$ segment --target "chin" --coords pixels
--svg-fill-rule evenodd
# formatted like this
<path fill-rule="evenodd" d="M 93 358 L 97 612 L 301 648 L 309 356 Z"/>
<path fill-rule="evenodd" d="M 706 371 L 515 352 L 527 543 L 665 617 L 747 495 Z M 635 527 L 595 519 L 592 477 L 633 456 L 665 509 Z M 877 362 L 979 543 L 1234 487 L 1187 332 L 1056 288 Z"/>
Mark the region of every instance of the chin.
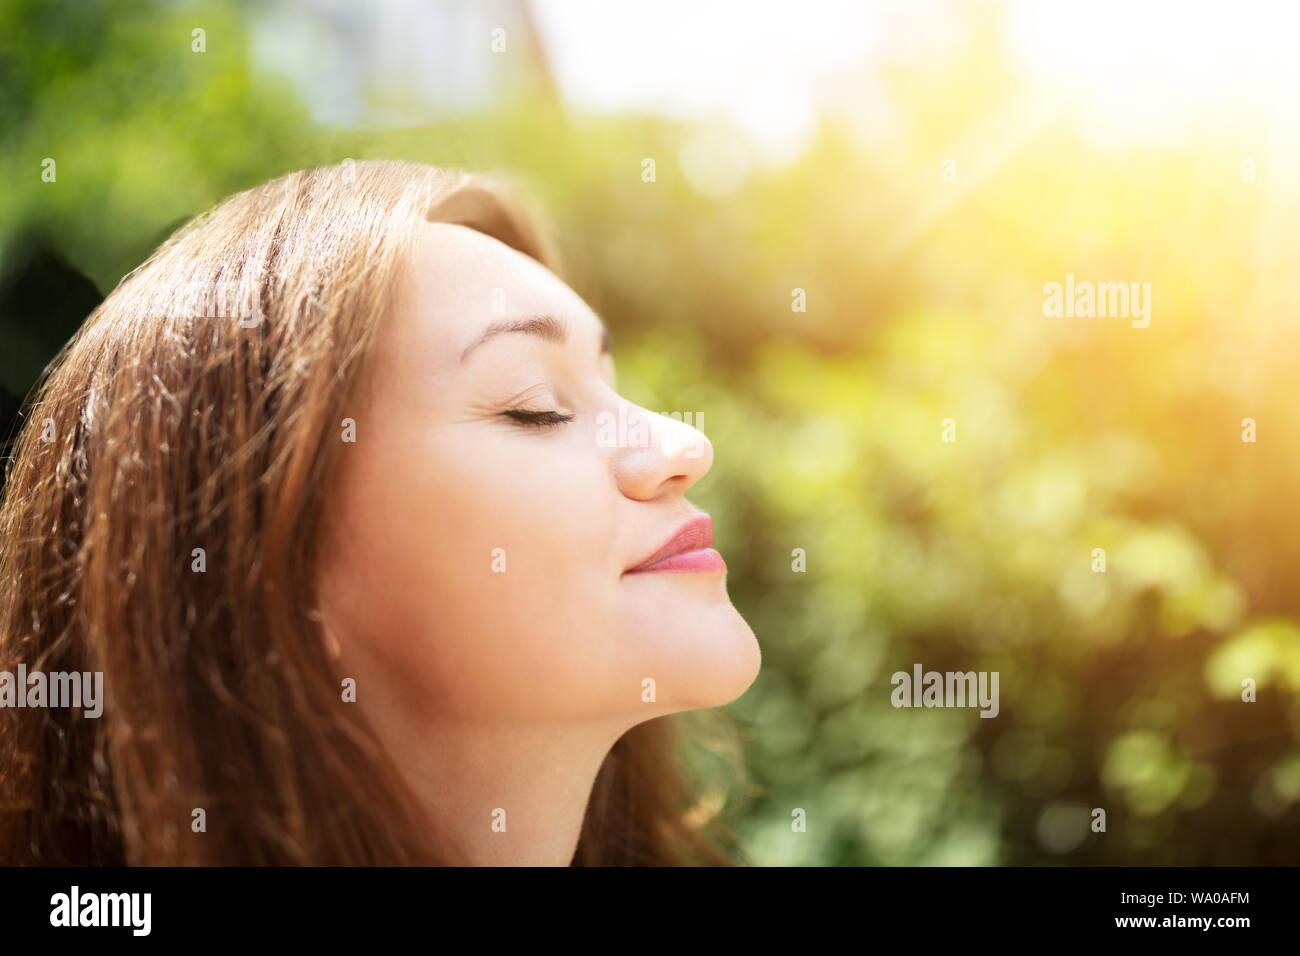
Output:
<path fill-rule="evenodd" d="M 761 667 L 761 651 L 753 630 L 734 606 L 728 602 L 724 608 L 719 608 L 721 619 L 717 639 L 725 656 L 721 664 L 714 702 L 704 706 L 721 706 L 731 702 L 743 695 L 756 679 Z"/>
<path fill-rule="evenodd" d="M 739 698 L 754 682 L 761 667 L 761 652 L 754 633 L 746 621 L 728 600 L 694 612 L 660 631 L 673 657 L 665 673 L 672 675 L 671 680 L 657 680 L 659 703 L 668 712 L 723 706 Z"/>

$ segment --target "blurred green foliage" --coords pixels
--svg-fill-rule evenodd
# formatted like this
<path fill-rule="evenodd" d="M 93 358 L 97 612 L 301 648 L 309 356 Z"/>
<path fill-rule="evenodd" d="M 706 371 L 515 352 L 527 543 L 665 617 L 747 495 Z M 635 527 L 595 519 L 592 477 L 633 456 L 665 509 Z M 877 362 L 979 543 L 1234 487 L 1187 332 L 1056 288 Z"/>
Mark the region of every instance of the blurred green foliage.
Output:
<path fill-rule="evenodd" d="M 487 112 L 395 131 L 320 129 L 285 80 L 254 70 L 241 6 L 10 2 L 0 5 L 0 272 L 11 283 L 38 248 L 52 250 L 107 291 L 181 221 L 230 193 L 291 169 L 350 158 L 395 157 L 512 172 L 551 216 L 572 284 L 614 328 L 621 390 L 647 408 L 701 414 L 717 457 L 693 497 L 713 514 L 733 598 L 759 635 L 765 667 L 753 689 L 734 705 L 751 776 L 741 831 L 753 862 L 800 864 L 1233 864 L 1298 862 L 1300 810 L 1300 601 L 1294 496 L 1300 407 L 1294 400 L 1295 312 L 1295 184 L 1243 182 L 1241 137 L 1212 121 L 1177 147 L 1097 148 L 1067 110 L 1034 115 L 1029 89 L 1001 64 L 997 32 L 980 32 L 945 65 L 884 65 L 900 128 L 892 141 L 865 143 L 846 124 L 825 120 L 803 157 L 781 169 L 760 168 L 725 199 L 697 195 L 676 162 L 691 127 L 638 114 L 574 121 L 552 99 L 517 90 Z M 1125 319 L 1044 318 L 1042 286 L 1069 273 L 1081 279 L 1152 282 L 1152 325 L 1134 330 Z M 1000 672 L 1001 713 L 891 707 L 891 673 L 924 669 Z M 23 390 L 68 334 L 65 327 L 2 314 L 9 388 Z M 191 53 L 190 28 L 205 25 L 209 52 Z M 40 181 L 43 158 L 57 159 L 57 183 Z M 642 158 L 657 158 L 657 182 L 641 181 Z M 1240 701 L 1245 677 L 1258 682 L 1257 703 Z M 807 810 L 807 833 L 791 832 L 793 809 Z M 1258 422 L 1258 443 L 1240 440 L 1246 417 Z M 1088 828 L 1096 807 L 1107 810 L 1106 833 Z M 807 312 L 791 311 L 793 289 L 806 291 Z M 1106 549 L 1106 573 L 1093 572 L 1094 548 Z M 941 441 L 943 420 L 953 419 L 957 441 Z M 940 176 L 947 157 L 956 157 L 955 182 Z M 792 571 L 794 549 L 804 549 L 807 571 Z"/>

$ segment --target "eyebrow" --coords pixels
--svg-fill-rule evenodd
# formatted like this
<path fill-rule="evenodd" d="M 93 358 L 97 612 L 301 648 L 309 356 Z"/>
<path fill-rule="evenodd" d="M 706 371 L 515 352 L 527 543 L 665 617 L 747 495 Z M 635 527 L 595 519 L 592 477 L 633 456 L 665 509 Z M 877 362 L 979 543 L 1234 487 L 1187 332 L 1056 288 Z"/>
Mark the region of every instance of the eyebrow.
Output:
<path fill-rule="evenodd" d="M 567 330 L 564 324 L 552 316 L 546 315 L 538 315 L 526 318 L 505 320 L 494 322 L 485 327 L 478 337 L 465 348 L 460 359 L 462 365 L 474 350 L 495 336 L 506 333 L 523 333 L 535 336 L 551 342 L 562 344 L 567 340 Z M 601 322 L 601 355 L 609 353 L 612 346 L 611 336 L 607 327 Z"/>

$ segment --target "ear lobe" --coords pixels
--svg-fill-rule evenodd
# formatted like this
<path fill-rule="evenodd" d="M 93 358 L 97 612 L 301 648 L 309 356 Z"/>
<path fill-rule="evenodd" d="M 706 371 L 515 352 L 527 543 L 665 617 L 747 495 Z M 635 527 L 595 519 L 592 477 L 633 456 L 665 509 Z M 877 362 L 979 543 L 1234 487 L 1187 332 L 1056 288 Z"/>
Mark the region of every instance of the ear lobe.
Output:
<path fill-rule="evenodd" d="M 342 648 L 337 636 L 332 627 L 322 621 L 322 634 L 327 658 L 332 661 L 338 661 L 342 655 Z"/>
<path fill-rule="evenodd" d="M 308 614 L 308 618 L 316 622 L 319 626 L 322 648 L 328 660 L 337 662 L 342 657 L 342 647 L 336 632 L 318 609 L 313 609 Z"/>

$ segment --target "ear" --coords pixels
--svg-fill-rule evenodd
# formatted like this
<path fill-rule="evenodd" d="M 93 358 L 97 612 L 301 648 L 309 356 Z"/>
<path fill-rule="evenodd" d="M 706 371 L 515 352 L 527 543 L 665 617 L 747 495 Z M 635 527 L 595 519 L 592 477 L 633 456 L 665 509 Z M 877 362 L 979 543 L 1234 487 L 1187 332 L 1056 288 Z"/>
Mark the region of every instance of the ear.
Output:
<path fill-rule="evenodd" d="M 324 640 L 327 657 L 332 661 L 337 661 L 341 659 L 342 655 L 342 647 L 339 641 L 336 633 L 332 627 L 326 623 L 322 621 L 322 632 Z"/>
<path fill-rule="evenodd" d="M 308 614 L 308 618 L 318 623 L 323 650 L 328 660 L 336 662 L 342 658 L 342 645 L 334 628 L 319 609 L 313 609 Z"/>

